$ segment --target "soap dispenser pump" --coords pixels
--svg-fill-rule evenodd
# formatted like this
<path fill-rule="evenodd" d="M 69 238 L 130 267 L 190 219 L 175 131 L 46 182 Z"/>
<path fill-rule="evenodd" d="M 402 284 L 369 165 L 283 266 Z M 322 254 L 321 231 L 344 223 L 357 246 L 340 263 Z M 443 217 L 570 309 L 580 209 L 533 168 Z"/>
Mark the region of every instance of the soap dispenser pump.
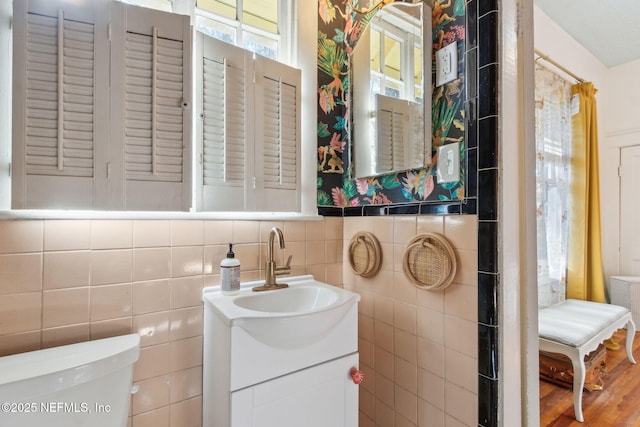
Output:
<path fill-rule="evenodd" d="M 240 261 L 236 259 L 233 250 L 233 244 L 229 242 L 229 250 L 226 257 L 220 262 L 221 288 L 222 295 L 238 295 L 240 288 Z"/>

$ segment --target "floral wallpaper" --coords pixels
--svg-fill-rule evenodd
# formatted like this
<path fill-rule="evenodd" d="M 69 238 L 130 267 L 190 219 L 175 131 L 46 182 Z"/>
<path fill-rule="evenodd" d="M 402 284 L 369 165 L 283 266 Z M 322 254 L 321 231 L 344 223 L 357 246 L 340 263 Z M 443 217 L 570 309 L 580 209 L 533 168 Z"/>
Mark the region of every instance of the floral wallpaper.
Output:
<path fill-rule="evenodd" d="M 432 8 L 433 52 L 455 41 L 458 43 L 459 79 L 437 88 L 432 87 L 432 166 L 403 172 L 360 179 L 353 179 L 350 146 L 350 100 L 349 61 L 348 57 L 376 10 L 366 14 L 359 14 L 352 10 L 347 0 L 318 0 L 318 123 L 317 127 L 318 145 L 317 153 L 318 167 L 317 181 L 319 206 L 347 206 L 380 205 L 398 203 L 451 201 L 464 199 L 465 168 L 461 166 L 461 180 L 457 182 L 438 184 L 436 176 L 437 149 L 443 144 L 460 142 L 460 164 L 465 165 L 464 122 L 465 77 L 464 68 L 465 36 L 465 0 L 425 0 L 433 3 Z"/>

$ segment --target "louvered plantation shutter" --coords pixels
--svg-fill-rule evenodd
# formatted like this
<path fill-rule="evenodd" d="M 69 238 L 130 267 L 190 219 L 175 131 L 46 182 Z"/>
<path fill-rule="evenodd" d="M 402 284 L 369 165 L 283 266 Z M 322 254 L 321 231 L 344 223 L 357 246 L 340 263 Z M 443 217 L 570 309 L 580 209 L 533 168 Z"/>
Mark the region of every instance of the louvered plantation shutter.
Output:
<path fill-rule="evenodd" d="M 248 164 L 253 161 L 254 155 L 248 142 L 253 138 L 252 114 L 253 96 L 251 89 L 253 84 L 252 61 L 250 52 L 200 33 L 198 34 L 196 61 L 197 65 L 197 104 L 200 110 L 197 143 L 198 147 L 197 200 L 198 210 L 212 211 L 252 210 L 254 202 L 247 197 L 248 187 L 254 185 L 250 181 Z"/>
<path fill-rule="evenodd" d="M 408 124 L 407 101 L 389 97 L 378 94 L 376 95 L 377 109 L 377 132 L 378 136 L 377 159 L 376 171 L 390 171 L 401 170 L 407 163 L 405 158 L 408 139 Z"/>
<path fill-rule="evenodd" d="M 94 198 L 96 169 L 95 156 L 97 141 L 105 141 L 105 135 L 99 134 L 95 118 L 105 112 L 107 82 L 99 68 L 105 65 L 96 53 L 100 45 L 96 27 L 106 29 L 106 21 L 96 24 L 99 15 L 91 4 L 70 6 L 66 3 L 30 0 L 14 2 L 14 76 L 25 76 L 14 79 L 13 168 L 12 208 L 64 208 L 89 209 L 94 207 Z"/>
<path fill-rule="evenodd" d="M 191 66 L 189 17 L 115 3 L 112 24 L 112 73 L 114 77 L 116 90 L 112 92 L 113 146 L 113 164 L 110 173 L 112 180 L 122 180 L 113 196 L 124 195 L 120 202 L 125 210 L 188 210 L 191 204 L 190 181 L 191 107 L 190 102 Z"/>
<path fill-rule="evenodd" d="M 197 208 L 203 211 L 300 211 L 300 71 L 252 53 L 198 32 L 196 44 L 197 83 L 196 88 L 199 119 L 196 141 L 198 141 Z"/>
<path fill-rule="evenodd" d="M 262 211 L 300 211 L 300 193 L 299 188 L 300 166 L 300 89 L 301 74 L 299 70 L 263 57 L 255 58 L 256 80 L 255 90 L 256 94 L 256 209 Z"/>

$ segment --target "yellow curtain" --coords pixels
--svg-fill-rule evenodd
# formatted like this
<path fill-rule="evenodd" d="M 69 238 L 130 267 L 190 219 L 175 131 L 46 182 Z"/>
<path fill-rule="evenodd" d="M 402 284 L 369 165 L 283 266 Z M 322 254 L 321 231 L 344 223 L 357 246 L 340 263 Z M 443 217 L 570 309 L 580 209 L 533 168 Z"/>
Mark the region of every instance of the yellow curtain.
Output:
<path fill-rule="evenodd" d="M 605 295 L 602 260 L 600 211 L 598 149 L 597 113 L 595 95 L 597 91 L 591 82 L 572 85 L 572 150 L 571 173 L 571 194 L 572 200 L 571 217 L 569 229 L 567 289 L 567 298 L 571 298 L 605 303 Z"/>

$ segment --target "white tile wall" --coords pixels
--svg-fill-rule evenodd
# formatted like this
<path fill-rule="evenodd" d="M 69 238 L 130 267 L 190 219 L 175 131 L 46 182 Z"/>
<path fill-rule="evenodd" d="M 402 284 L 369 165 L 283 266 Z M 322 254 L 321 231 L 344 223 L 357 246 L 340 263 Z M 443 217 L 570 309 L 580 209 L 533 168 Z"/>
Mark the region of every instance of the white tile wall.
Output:
<path fill-rule="evenodd" d="M 342 286 L 342 255 L 343 235 L 342 218 L 327 218 L 317 221 L 269 221 L 63 220 L 0 221 L 0 356 L 134 332 L 141 333 L 141 354 L 134 370 L 134 379 L 141 389 L 132 399 L 130 427 L 196 427 L 201 425 L 203 308 L 201 298 L 202 287 L 219 284 L 219 263 L 226 255 L 229 242 L 236 243 L 235 252 L 241 263 L 241 280 L 261 279 L 266 253 L 266 243 L 270 227 L 277 226 L 283 230 L 286 244 L 285 251 L 274 250 L 279 262 L 292 253 L 293 274 L 312 274 L 334 285 Z M 307 251 L 307 241 L 314 241 L 313 249 Z"/>
<path fill-rule="evenodd" d="M 360 390 L 360 427 L 375 426 L 393 427 L 476 426 L 477 420 L 477 216 L 418 216 L 344 217 L 344 240 L 343 247 L 347 248 L 353 235 L 360 231 L 371 231 L 379 239 L 383 255 L 381 271 L 373 278 L 365 279 L 353 274 L 345 256 L 343 267 L 344 287 L 360 293 L 359 342 L 361 367 L 367 376 Z M 414 287 L 403 273 L 402 262 L 407 243 L 419 233 L 434 232 L 442 234 L 450 241 L 455 250 L 458 268 L 453 284 L 443 291 L 430 291 Z"/>
<path fill-rule="evenodd" d="M 130 426 L 197 427 L 201 421 L 202 287 L 219 283 L 219 261 L 226 255 L 228 242 L 234 242 L 236 255 L 242 262 L 242 280 L 260 279 L 266 252 L 266 242 L 270 228 L 278 225 L 284 232 L 286 248 L 274 251 L 279 262 L 293 253 L 294 274 L 314 274 L 317 278 L 360 292 L 359 339 L 361 367 L 367 377 L 360 390 L 360 425 L 390 427 L 475 425 L 477 418 L 477 220 L 475 216 L 398 216 L 394 217 L 326 218 L 320 221 L 172 221 L 168 220 L 0 221 L 0 296 L 0 354 L 4 355 L 137 331 L 142 335 L 140 359 L 133 373 L 142 390 L 133 397 Z M 414 235 L 427 231 L 443 233 L 453 244 L 459 267 L 453 284 L 443 292 L 431 292 L 413 287 L 403 274 L 401 264 L 406 244 Z M 372 279 L 355 276 L 344 260 L 343 249 L 357 231 L 372 231 L 380 240 L 383 255 L 382 270 Z"/>

